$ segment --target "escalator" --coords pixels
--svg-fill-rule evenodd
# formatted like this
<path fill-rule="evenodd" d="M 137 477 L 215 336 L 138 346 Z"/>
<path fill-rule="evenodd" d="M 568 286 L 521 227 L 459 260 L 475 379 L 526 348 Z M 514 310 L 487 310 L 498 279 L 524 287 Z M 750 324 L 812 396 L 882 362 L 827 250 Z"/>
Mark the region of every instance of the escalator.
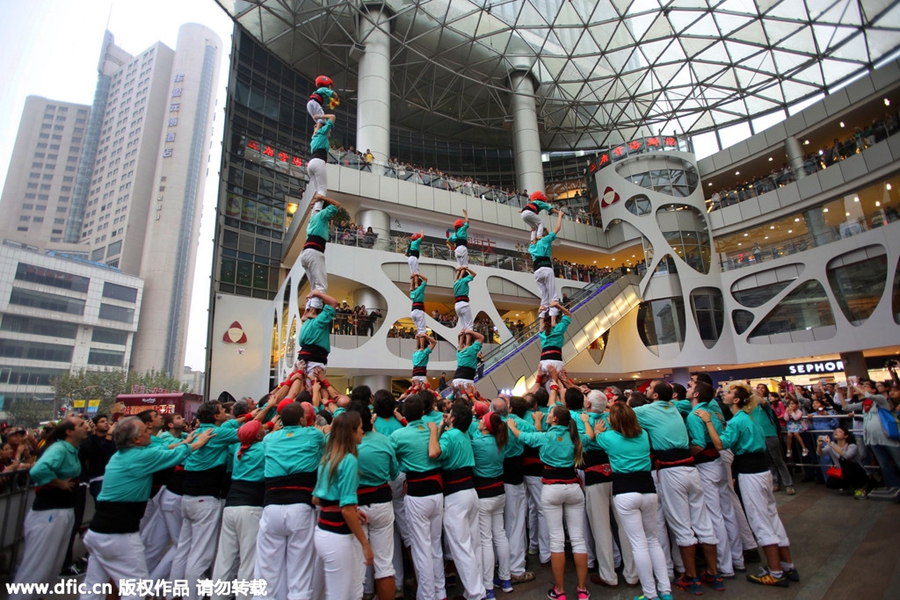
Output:
<path fill-rule="evenodd" d="M 615 278 L 608 277 L 584 289 L 569 301 L 569 309 L 572 313 L 572 322 L 569 326 L 562 351 L 564 363 L 572 360 L 600 336 L 640 303 L 639 284 L 642 278 L 632 273 Z M 540 360 L 539 320 L 532 323 L 521 333 L 485 355 L 484 375 L 476 381 L 476 385 L 481 393 L 490 397 L 501 389 L 512 389 L 523 375 L 527 381 L 536 370 Z"/>

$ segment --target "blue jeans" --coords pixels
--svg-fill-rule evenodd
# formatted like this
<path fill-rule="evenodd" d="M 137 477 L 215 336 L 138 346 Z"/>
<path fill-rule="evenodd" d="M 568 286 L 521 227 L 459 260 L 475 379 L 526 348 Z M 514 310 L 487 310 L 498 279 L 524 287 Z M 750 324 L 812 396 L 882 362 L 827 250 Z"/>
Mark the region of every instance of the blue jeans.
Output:
<path fill-rule="evenodd" d="M 900 476 L 898 476 L 898 469 L 900 469 L 900 446 L 871 445 L 870 447 L 881 469 L 885 484 L 889 488 L 896 488 L 900 487 Z"/>

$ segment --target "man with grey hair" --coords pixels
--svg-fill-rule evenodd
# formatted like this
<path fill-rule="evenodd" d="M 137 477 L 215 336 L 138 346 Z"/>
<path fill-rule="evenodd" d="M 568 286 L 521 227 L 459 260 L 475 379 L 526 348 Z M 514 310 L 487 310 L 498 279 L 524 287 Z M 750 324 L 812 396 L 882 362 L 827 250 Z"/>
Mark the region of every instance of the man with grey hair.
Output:
<path fill-rule="evenodd" d="M 127 417 L 118 423 L 114 436 L 117 451 L 109 461 L 103 486 L 96 503 L 96 511 L 83 541 L 90 554 L 85 582 L 87 593 L 80 595 L 83 600 L 91 599 L 98 600 L 105 598 L 105 594 L 91 593 L 109 580 L 118 581 L 122 579 L 150 579 L 139 531 L 139 526 L 149 498 L 153 473 L 180 463 L 190 454 L 206 444 L 213 434 L 210 429 L 188 438 L 171 449 L 161 444 L 151 444 L 151 429 L 138 417 Z M 143 595 L 126 596 L 122 598 L 139 598 Z"/>
<path fill-rule="evenodd" d="M 598 573 L 591 575 L 591 581 L 595 584 L 613 588 L 618 587 L 618 577 L 615 570 L 615 543 L 611 529 L 610 510 L 616 511 L 613 501 L 612 474 L 607 453 L 593 442 L 584 446 L 584 474 L 585 508 L 591 533 L 595 544 L 594 553 L 597 563 Z M 616 512 L 616 520 L 619 529 L 620 553 L 624 565 L 623 576 L 629 585 L 635 585 L 639 580 L 631 546 L 626 533 L 622 527 L 622 522 Z M 606 411 L 610 396 L 617 398 L 616 393 L 607 387 L 607 391 L 592 389 L 586 396 L 587 411 L 592 419 L 601 419 L 608 427 L 608 415 Z"/>

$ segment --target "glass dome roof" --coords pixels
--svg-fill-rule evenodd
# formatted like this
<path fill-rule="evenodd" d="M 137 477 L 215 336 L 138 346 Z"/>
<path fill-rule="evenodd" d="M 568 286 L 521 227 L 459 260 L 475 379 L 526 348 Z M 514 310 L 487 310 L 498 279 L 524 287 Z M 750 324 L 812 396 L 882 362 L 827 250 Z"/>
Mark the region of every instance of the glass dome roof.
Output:
<path fill-rule="evenodd" d="M 390 23 L 392 62 L 392 123 L 452 138 L 486 142 L 509 122 L 509 73 L 527 70 L 535 82 L 543 150 L 565 150 L 600 147 L 641 135 L 673 132 L 694 134 L 776 113 L 805 100 L 816 99 L 889 58 L 900 48 L 900 0 L 386 0 L 379 2 L 308 0 L 218 0 L 219 4 L 254 37 L 299 72 L 312 78 L 326 72 L 345 96 L 353 99 L 358 55 L 366 42 L 357 32 L 356 21 L 383 7 Z"/>

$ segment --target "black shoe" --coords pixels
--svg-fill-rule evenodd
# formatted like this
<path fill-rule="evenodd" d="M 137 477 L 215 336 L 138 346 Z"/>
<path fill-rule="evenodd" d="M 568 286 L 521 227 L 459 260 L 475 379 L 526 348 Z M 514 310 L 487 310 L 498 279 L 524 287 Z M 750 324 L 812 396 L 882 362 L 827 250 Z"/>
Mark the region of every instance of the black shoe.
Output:
<path fill-rule="evenodd" d="M 744 551 L 744 558 L 745 562 L 754 563 L 760 563 L 761 561 L 758 551 L 758 549 L 753 549 Z"/>

